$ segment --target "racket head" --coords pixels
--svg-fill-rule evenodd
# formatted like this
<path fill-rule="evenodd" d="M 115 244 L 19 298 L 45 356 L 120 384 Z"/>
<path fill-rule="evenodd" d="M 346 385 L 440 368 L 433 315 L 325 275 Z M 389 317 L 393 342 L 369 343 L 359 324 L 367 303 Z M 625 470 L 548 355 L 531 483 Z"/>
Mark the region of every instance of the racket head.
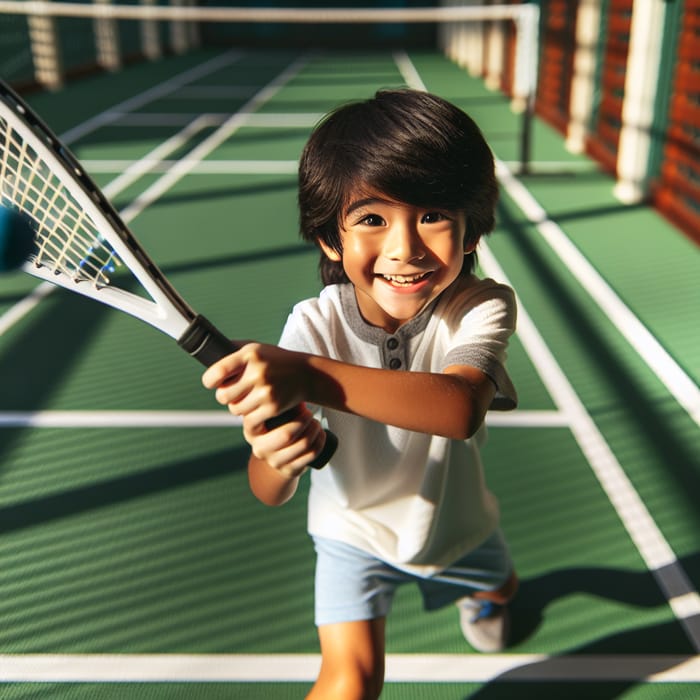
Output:
<path fill-rule="evenodd" d="M 30 219 L 34 230 L 35 246 L 22 268 L 30 274 L 119 309 L 139 318 L 175 338 L 179 338 L 196 315 L 170 284 L 135 238 L 116 211 L 71 152 L 42 120 L 8 85 L 0 80 L 0 205 L 20 211 Z"/>

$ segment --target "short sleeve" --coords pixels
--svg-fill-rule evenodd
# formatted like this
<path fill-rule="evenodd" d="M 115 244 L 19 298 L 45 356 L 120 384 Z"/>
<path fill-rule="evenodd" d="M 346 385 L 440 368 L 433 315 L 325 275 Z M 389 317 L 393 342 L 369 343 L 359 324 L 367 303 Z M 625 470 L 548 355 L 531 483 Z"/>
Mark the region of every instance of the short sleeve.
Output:
<path fill-rule="evenodd" d="M 467 365 L 475 367 L 489 376 L 496 386 L 497 391 L 490 408 L 496 410 L 511 410 L 517 406 L 517 393 L 506 368 L 507 347 L 516 327 L 517 309 L 514 292 L 510 287 L 496 283 L 491 280 L 483 280 L 478 288 L 451 300 L 447 314 L 453 330 L 441 370 L 454 365 Z"/>

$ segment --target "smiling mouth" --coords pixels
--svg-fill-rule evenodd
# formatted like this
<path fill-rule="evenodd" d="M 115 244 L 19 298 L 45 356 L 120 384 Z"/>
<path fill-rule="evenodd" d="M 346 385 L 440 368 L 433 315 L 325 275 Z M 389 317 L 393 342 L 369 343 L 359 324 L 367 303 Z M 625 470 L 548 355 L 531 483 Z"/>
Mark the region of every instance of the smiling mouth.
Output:
<path fill-rule="evenodd" d="M 411 275 L 398 275 L 380 274 L 379 276 L 394 286 L 403 287 L 408 287 L 427 278 L 431 273 L 431 271 L 424 272 Z"/>

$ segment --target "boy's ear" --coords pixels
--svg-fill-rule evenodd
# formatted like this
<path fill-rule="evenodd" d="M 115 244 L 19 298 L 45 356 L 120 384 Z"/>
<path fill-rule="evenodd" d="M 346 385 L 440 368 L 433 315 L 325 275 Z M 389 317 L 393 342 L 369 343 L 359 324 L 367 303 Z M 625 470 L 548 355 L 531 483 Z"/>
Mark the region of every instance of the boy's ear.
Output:
<path fill-rule="evenodd" d="M 479 240 L 478 238 L 476 241 L 473 241 L 465 242 L 464 251 L 464 255 L 469 254 L 474 252 L 478 244 Z"/>
<path fill-rule="evenodd" d="M 323 241 L 319 240 L 318 243 L 319 246 L 325 255 L 328 259 L 334 262 L 341 262 L 342 258 L 341 254 Z"/>

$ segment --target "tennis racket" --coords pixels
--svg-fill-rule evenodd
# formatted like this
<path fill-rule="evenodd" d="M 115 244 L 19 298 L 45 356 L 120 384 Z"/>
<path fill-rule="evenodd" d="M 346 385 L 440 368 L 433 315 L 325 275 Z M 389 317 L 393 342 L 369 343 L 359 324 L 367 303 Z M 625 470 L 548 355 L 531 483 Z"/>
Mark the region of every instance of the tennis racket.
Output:
<path fill-rule="evenodd" d="M 209 366 L 236 349 L 237 345 L 220 332 L 212 323 L 192 309 L 169 282 L 124 223 L 116 211 L 69 150 L 43 121 L 10 87 L 0 80 L 0 204 L 21 211 L 30 218 L 35 234 L 35 249 L 21 268 L 32 275 L 132 315 L 175 339 L 180 347 L 204 365 Z M 320 469 L 327 463 L 337 447 L 337 439 L 333 433 L 326 431 L 325 447 L 310 466 Z M 294 419 L 299 408 L 294 408 L 265 423 L 269 429 Z M 119 275 L 119 268 L 126 268 L 132 275 Z M 134 279 L 140 288 L 133 291 Z"/>

